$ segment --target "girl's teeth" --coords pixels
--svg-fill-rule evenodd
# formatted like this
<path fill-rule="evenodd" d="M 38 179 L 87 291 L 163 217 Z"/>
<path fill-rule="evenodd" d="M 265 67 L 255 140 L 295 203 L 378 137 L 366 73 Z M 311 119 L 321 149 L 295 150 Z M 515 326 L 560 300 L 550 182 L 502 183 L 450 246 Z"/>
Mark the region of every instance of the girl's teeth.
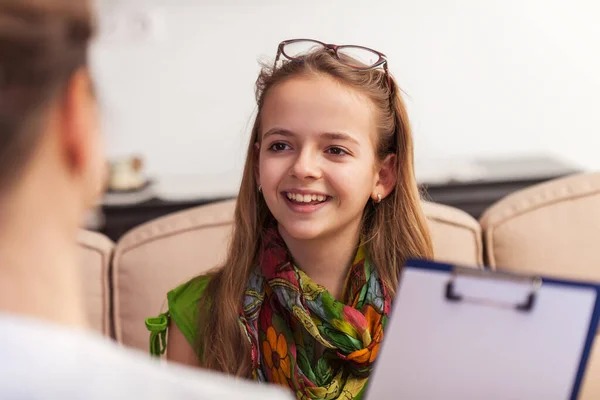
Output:
<path fill-rule="evenodd" d="M 289 193 L 286 193 L 287 198 L 293 201 L 300 203 L 308 203 L 312 201 L 317 201 L 321 202 L 325 200 L 326 200 L 326 196 L 313 194 L 314 195 L 305 195 L 293 193 L 287 192 Z"/>

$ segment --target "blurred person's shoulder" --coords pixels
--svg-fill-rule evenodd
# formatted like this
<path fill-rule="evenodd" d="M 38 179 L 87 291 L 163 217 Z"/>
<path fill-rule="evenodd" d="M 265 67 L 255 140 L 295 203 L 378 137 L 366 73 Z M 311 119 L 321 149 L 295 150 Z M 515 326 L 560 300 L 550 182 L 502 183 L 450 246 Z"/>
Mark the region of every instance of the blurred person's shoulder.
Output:
<path fill-rule="evenodd" d="M 144 353 L 124 348 L 98 334 L 70 329 L 22 317 L 0 313 L 0 399 L 26 398 L 32 400 L 52 398 L 71 399 L 155 399 L 159 400 L 172 399 L 244 398 L 249 399 L 287 399 L 286 394 L 273 387 L 226 377 L 214 373 L 165 363 L 151 358 Z"/>

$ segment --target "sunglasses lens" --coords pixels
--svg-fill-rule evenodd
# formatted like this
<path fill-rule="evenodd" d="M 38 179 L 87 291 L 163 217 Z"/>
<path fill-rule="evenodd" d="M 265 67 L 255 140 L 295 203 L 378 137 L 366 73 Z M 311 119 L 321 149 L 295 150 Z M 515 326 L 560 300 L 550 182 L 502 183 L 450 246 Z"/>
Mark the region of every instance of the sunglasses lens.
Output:
<path fill-rule="evenodd" d="M 310 40 L 302 40 L 300 41 L 296 41 L 285 44 L 282 50 L 284 54 L 287 58 L 294 59 L 300 59 L 313 52 L 323 49 L 325 47 L 321 44 Z"/>
<path fill-rule="evenodd" d="M 368 68 L 372 67 L 380 60 L 380 56 L 373 51 L 365 48 L 353 46 L 340 46 L 337 51 L 339 59 L 343 62 L 353 67 L 358 68 Z"/>

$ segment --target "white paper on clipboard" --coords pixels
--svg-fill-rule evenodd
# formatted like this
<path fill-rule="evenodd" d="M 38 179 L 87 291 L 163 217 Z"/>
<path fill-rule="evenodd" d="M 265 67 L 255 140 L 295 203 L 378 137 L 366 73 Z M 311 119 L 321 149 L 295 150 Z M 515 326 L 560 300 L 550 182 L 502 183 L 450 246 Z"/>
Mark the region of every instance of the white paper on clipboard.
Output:
<path fill-rule="evenodd" d="M 585 347 L 590 331 L 597 300 L 597 289 L 544 282 L 536 291 L 535 301 L 529 311 L 519 311 L 513 306 L 525 303 L 532 289 L 530 284 L 519 281 L 456 276 L 453 290 L 465 298 L 489 300 L 490 305 L 466 301 L 449 301 L 446 297 L 447 284 L 452 280 L 452 272 L 433 268 L 414 268 L 409 265 L 404 270 L 392 314 L 386 329 L 385 338 L 367 389 L 367 400 L 392 398 L 416 400 L 456 399 L 517 400 L 543 399 L 547 400 L 570 399 Z"/>

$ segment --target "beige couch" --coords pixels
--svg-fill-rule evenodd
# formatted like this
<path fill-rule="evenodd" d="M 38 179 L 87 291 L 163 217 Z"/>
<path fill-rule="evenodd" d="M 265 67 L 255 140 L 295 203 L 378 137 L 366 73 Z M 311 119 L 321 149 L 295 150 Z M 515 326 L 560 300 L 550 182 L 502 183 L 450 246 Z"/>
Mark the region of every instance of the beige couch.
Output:
<path fill-rule="evenodd" d="M 600 234 L 600 173 L 576 175 L 535 186 L 510 195 L 488 209 L 479 222 L 455 208 L 427 202 L 423 206 L 431 229 L 436 260 L 481 267 L 484 263 L 491 267 L 570 278 L 600 280 L 600 252 L 596 248 Z M 114 247 L 111 242 L 97 234 L 83 233 L 81 241 L 84 257 L 84 268 L 89 296 L 88 307 L 93 327 L 127 346 L 143 349 L 148 347 L 148 336 L 143 320 L 165 309 L 165 295 L 168 290 L 198 274 L 218 265 L 223 258 L 231 226 L 234 201 L 227 201 L 191 209 L 160 218 L 140 226 L 127 233 Z M 600 399 L 600 344 L 595 347 L 584 384 L 582 399 Z"/>
<path fill-rule="evenodd" d="M 508 196 L 488 209 L 480 219 L 486 252 L 486 263 L 493 268 L 500 267 L 507 270 L 567 278 L 600 281 L 600 173 L 574 175 L 531 187 Z M 581 399 L 600 400 L 600 338 L 597 336 L 580 396 Z"/>
<path fill-rule="evenodd" d="M 148 345 L 148 336 L 144 323 L 144 318 L 158 313 L 164 306 L 166 292 L 200 273 L 218 265 L 224 256 L 231 226 L 235 201 L 226 201 L 173 214 L 143 225 L 126 234 L 116 246 L 112 271 L 113 293 L 113 317 L 116 339 L 125 345 L 145 349 Z M 461 211 L 437 204 L 425 203 L 424 207 L 431 227 L 436 254 L 439 259 L 481 266 L 482 260 L 480 228 L 476 221 Z"/>
<path fill-rule="evenodd" d="M 97 233 L 85 231 L 81 231 L 78 238 L 80 252 L 79 256 L 82 264 L 82 274 L 88 320 L 92 328 L 106 336 L 113 336 L 112 328 L 113 326 L 110 309 L 111 305 L 111 297 L 109 277 L 110 264 L 114 248 L 114 243 L 103 235 Z"/>

